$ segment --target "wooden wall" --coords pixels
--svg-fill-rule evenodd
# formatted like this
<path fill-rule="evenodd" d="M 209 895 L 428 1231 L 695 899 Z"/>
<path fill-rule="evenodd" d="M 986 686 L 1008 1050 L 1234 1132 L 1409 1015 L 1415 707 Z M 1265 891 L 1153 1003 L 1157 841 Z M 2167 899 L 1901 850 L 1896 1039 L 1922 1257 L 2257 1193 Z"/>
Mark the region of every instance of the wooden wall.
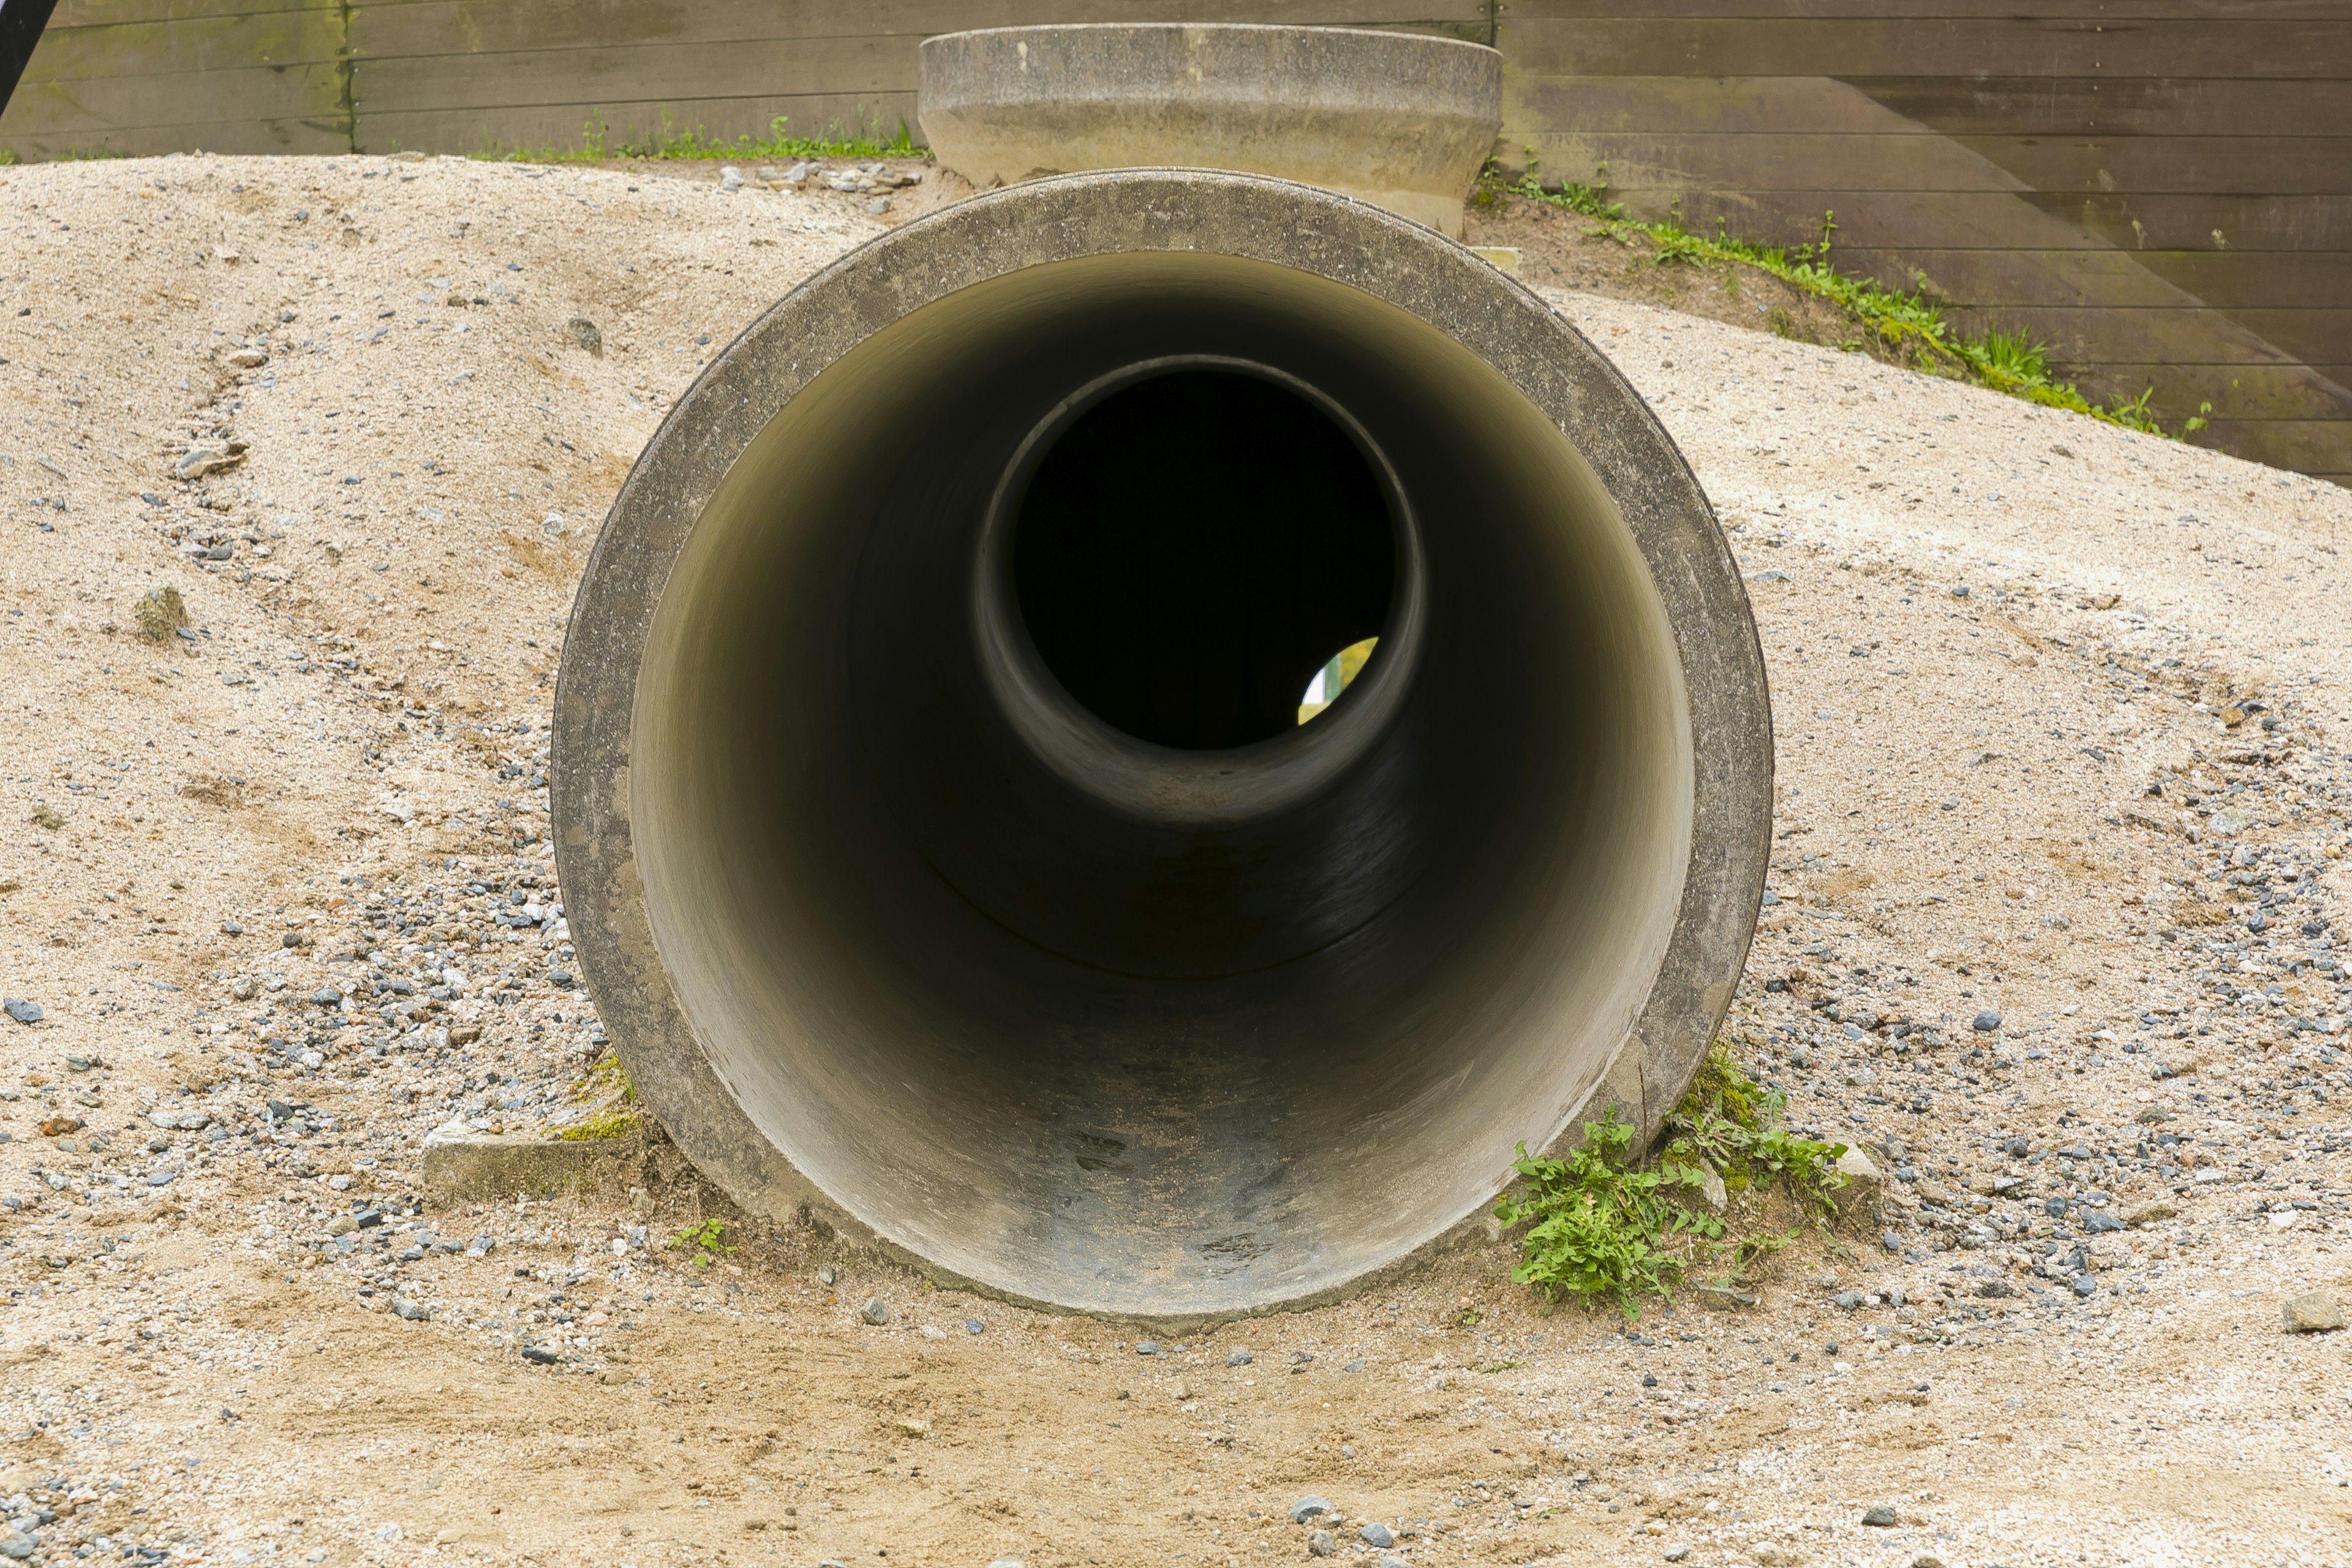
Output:
<path fill-rule="evenodd" d="M 1638 213 L 1660 216 L 1677 202 L 1689 225 L 1793 244 L 1813 238 L 1833 208 L 1838 265 L 1902 285 L 1921 282 L 1981 321 L 2030 330 L 2105 397 L 2156 388 L 2155 406 L 2176 426 L 2210 401 L 2213 426 L 2196 438 L 2252 458 L 2352 483 L 2352 4 L 2330 0 L 1498 0 L 1496 42 L 1506 55 L 1508 155 L 1532 145 L 1547 174 L 1589 181 L 1602 163 L 1614 195 Z"/>
<path fill-rule="evenodd" d="M 2214 405 L 2205 440 L 2253 458 L 2352 481 L 2352 0 L 1187 0 L 1152 5 L 1096 0 L 62 0 L 0 125 L 0 144 L 28 159 L 80 153 L 482 151 L 578 145 L 592 117 L 618 142 L 671 125 L 732 138 L 784 115 L 796 132 L 912 125 L 919 42 L 948 28 L 1122 18 L 1365 24 L 1492 41 L 1506 54 L 1507 125 L 1497 154 L 1515 164 L 1530 147 L 1547 174 L 1590 181 L 1603 164 L 1613 194 L 1636 211 L 1790 244 L 1812 238 L 1833 208 L 1840 266 L 1934 290 L 1979 320 L 2032 330 L 2101 396 L 2151 387 L 2170 423 Z"/>

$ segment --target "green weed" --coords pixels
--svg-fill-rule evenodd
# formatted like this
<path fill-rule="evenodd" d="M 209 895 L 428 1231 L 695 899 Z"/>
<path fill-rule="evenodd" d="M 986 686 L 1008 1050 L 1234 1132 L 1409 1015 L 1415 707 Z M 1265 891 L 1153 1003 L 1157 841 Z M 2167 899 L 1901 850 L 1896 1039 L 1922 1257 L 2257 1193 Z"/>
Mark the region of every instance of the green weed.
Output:
<path fill-rule="evenodd" d="M 2032 342 L 2029 334 L 1991 327 L 1973 337 L 1952 326 L 1944 309 L 1919 291 L 1906 292 L 1837 271 L 1830 258 L 1836 226 L 1833 212 L 1825 213 L 1819 240 L 1786 248 L 1761 246 L 1722 234 L 1711 238 L 1691 234 L 1681 226 L 1678 208 L 1664 222 L 1641 221 L 1609 198 L 1605 164 L 1591 184 L 1565 181 L 1555 191 L 1544 188 L 1532 158 L 1516 181 L 1490 163 L 1473 203 L 1490 211 L 1508 195 L 1572 212 L 1599 225 L 1591 233 L 1648 247 L 1653 264 L 1754 268 L 1835 306 L 1866 335 L 1839 344 L 1851 352 L 1873 339 L 1886 357 L 1946 372 L 2021 398 L 2149 434 L 2168 436 L 2148 407 L 2152 387 L 2135 398 L 2101 405 L 2050 374 L 2046 345 Z M 2189 421 L 2189 429 L 2202 428 L 2202 419 Z M 1780 336 L 1794 335 L 1775 322 Z"/>
<path fill-rule="evenodd" d="M 684 1226 L 669 1237 L 666 1245 L 669 1249 L 696 1248 L 695 1257 L 698 1266 L 707 1268 L 714 1256 L 738 1251 L 737 1246 L 722 1243 L 723 1223 L 716 1218 L 709 1218 L 696 1224 Z"/>
<path fill-rule="evenodd" d="M 928 150 L 913 142 L 908 127 L 901 118 L 894 135 L 883 140 L 863 124 L 853 132 L 835 126 L 818 136 L 796 136 L 788 132 L 789 117 L 775 117 L 765 138 L 745 133 L 731 140 L 709 136 L 702 128 L 678 129 L 665 110 L 659 126 L 641 140 L 614 139 L 601 111 L 583 123 L 582 142 L 577 148 L 559 149 L 550 145 L 538 149 L 487 150 L 473 155 L 480 159 L 540 163 L 597 162 L 622 159 L 668 160 L 795 160 L 823 158 L 907 158 L 922 156 Z"/>
<path fill-rule="evenodd" d="M 1667 1293 L 1685 1259 L 1669 1243 L 1685 1235 L 1720 1236 L 1721 1223 L 1675 1200 L 1677 1190 L 1700 1190 L 1705 1178 L 1695 1166 L 1664 1163 L 1652 1169 L 1636 1168 L 1629 1158 L 1633 1130 L 1619 1121 L 1613 1105 L 1599 1122 L 1586 1123 L 1584 1143 L 1563 1161 L 1530 1156 L 1521 1142 L 1513 1166 L 1524 1182 L 1521 1189 L 1498 1198 L 1496 1216 L 1507 1229 L 1526 1226 L 1513 1282 L 1532 1285 L 1549 1300 L 1614 1298 L 1628 1319 L 1637 1316 L 1640 1296 Z"/>
<path fill-rule="evenodd" d="M 1525 1226 L 1513 1281 L 1536 1287 L 1548 1300 L 1612 1299 L 1630 1320 L 1645 1295 L 1670 1296 L 1675 1284 L 1702 1263 L 1727 1264 L 1727 1273 L 1698 1288 L 1738 1296 L 1749 1270 L 1794 1235 L 1750 1237 L 1726 1242 L 1724 1222 L 1692 1201 L 1716 1180 L 1733 1192 L 1780 1184 L 1816 1218 L 1828 1212 L 1831 1193 L 1844 1184 L 1836 1163 L 1846 1146 L 1801 1138 L 1781 1125 L 1784 1099 L 1748 1079 L 1719 1042 L 1712 1046 L 1682 1104 L 1665 1120 L 1666 1142 L 1654 1160 L 1642 1161 L 1633 1148 L 1633 1130 L 1619 1121 L 1614 1106 L 1600 1121 L 1586 1123 L 1584 1144 L 1563 1159 L 1530 1157 L 1521 1142 L 1514 1163 L 1522 1185 L 1496 1201 L 1496 1217 L 1507 1228 Z"/>

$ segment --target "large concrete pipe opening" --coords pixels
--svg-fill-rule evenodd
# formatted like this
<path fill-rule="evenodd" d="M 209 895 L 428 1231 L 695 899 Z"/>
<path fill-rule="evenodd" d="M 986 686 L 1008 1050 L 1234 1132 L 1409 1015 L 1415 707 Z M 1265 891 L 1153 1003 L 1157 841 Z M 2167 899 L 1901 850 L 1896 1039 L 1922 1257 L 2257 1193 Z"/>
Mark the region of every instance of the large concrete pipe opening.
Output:
<path fill-rule="evenodd" d="M 1759 654 L 1735 569 L 1680 457 L 1608 363 L 1527 291 L 1428 231 L 1313 189 L 1242 176 L 1156 172 L 1074 176 L 990 195 L 901 228 L 821 274 L 749 330 L 677 405 L 624 489 L 583 584 L 562 668 L 556 761 L 559 849 L 581 962 L 639 1091 L 706 1173 L 754 1212 L 820 1217 L 1015 1300 L 1174 1321 L 1317 1298 L 1401 1261 L 1484 1210 L 1520 1140 L 1540 1149 L 1607 1101 L 1654 1124 L 1727 1006 L 1755 917 L 1769 818 L 1769 737 Z M 1370 637 L 1371 658 L 1330 707 L 1300 723 L 1300 696 L 1326 660 Z"/>

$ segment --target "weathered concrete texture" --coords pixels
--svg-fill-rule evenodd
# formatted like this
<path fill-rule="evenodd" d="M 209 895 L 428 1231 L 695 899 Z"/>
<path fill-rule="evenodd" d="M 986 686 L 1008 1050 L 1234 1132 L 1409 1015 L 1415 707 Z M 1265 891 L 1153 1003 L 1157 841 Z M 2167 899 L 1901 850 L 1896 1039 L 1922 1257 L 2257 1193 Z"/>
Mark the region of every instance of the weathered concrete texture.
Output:
<path fill-rule="evenodd" d="M 642 1139 L 635 1136 L 564 1141 L 488 1134 L 446 1134 L 436 1131 L 425 1140 L 423 1164 L 424 1198 L 427 1204 L 438 1207 L 625 1186 L 645 1153 Z"/>
<path fill-rule="evenodd" d="M 756 1215 L 830 1226 L 1013 1300 L 1175 1324 L 1334 1298 L 1477 1228 L 1520 1141 L 1541 1152 L 1612 1103 L 1647 1135 L 1676 1102 L 1729 1004 L 1753 929 L 1769 847 L 1772 744 L 1762 660 L 1743 587 L 1704 495 L 1651 412 L 1600 353 L 1525 288 L 1433 231 L 1341 195 L 1250 175 L 1129 170 L 1041 180 L 983 195 L 900 227 L 812 279 L 744 332 L 678 403 L 623 489 L 581 585 L 557 691 L 553 822 L 578 960 L 639 1095 L 706 1177 Z M 1000 567 L 1027 458 L 1090 386 L 1202 363 L 1312 393 L 1383 475 L 1399 574 L 1378 653 L 1343 699 L 1310 724 L 1225 751 L 1146 746 L 1081 709 L 1041 668 Z"/>
<path fill-rule="evenodd" d="M 1501 126 L 1501 56 L 1483 46 L 1412 35 L 1346 29 L 1242 25 L 1099 24 L 991 29 L 931 37 L 922 45 L 919 111 L 924 133 L 942 164 L 983 189 L 1053 174 L 1133 167 L 1196 167 L 1265 174 L 1324 186 L 1377 205 L 1460 238 L 1464 200 Z"/>

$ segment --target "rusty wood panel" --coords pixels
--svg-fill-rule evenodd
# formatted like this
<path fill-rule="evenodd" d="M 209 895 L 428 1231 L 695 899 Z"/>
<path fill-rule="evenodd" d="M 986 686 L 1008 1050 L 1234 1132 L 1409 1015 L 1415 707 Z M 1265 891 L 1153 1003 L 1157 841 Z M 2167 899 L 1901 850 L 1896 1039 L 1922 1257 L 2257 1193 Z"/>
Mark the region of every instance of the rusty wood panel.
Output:
<path fill-rule="evenodd" d="M 1987 309 L 2016 305 L 2057 305 L 2128 307 L 2175 307 L 2194 303 L 2174 283 L 2140 264 L 2137 257 L 2112 249 L 2039 250 L 1986 247 L 1939 250 L 1911 247 L 1869 249 L 1845 246 L 1834 253 L 1839 270 L 1878 278 L 1891 285 L 1919 289 L 1932 299 Z"/>
<path fill-rule="evenodd" d="M 355 151 L 378 153 L 407 150 L 445 153 L 529 154 L 540 151 L 560 152 L 580 148 L 586 122 L 600 117 L 612 143 L 643 137 L 662 128 L 665 110 L 671 127 L 697 127 L 715 139 L 768 135 L 772 120 L 784 116 L 793 133 L 813 135 L 834 132 L 862 132 L 887 139 L 903 119 L 911 131 L 916 121 L 913 92 L 866 94 L 823 93 L 705 100 L 619 109 L 608 104 L 581 103 L 419 111 L 404 110 L 362 115 L 356 123 Z"/>
<path fill-rule="evenodd" d="M 2154 388 L 2151 404 L 2168 424 L 2179 425 L 2206 403 L 2212 405 L 2212 418 L 2248 421 L 2262 419 L 2352 419 L 2352 390 L 2328 374 L 2328 367 L 2303 366 L 2105 363 L 2096 367 L 2095 375 L 2108 386 L 2136 396 L 2140 388 Z"/>
<path fill-rule="evenodd" d="M 2229 310 L 2265 307 L 2296 309 L 2352 306 L 2352 250 L 2337 251 L 2264 251 L 2138 252 L 2134 256 L 2151 271 L 2209 306 Z"/>
<path fill-rule="evenodd" d="M 349 118 L 343 108 L 340 67 L 331 62 L 277 67 L 255 66 L 194 72 L 22 83 L 0 118 L 0 142 L 27 160 L 100 151 L 133 155 L 203 147 L 209 151 L 314 153 L 348 150 Z M 250 123 L 252 134 L 223 130 Z M 195 139 L 194 128 L 205 128 L 205 140 Z"/>
<path fill-rule="evenodd" d="M 1756 192 L 1830 187 L 1851 192 L 2032 189 L 2062 194 L 2352 195 L 2352 138 L 2144 138 L 2089 142 L 2035 138 L 1947 138 L 1932 133 L 1825 132 L 1712 133 L 1577 132 L 1572 140 L 1586 160 L 1641 180 L 1648 171 Z"/>
<path fill-rule="evenodd" d="M 2352 302 L 2340 307 L 2310 309 L 2233 308 L 2224 312 L 2228 318 L 2276 346 L 2285 353 L 2306 363 L 2352 362 Z"/>
<path fill-rule="evenodd" d="M 2295 197 L 2165 196 L 2087 198 L 2042 194 L 1874 192 L 1821 189 L 1758 193 L 1643 184 L 1614 170 L 1609 195 L 1639 216 L 1660 219 L 1679 198 L 1686 225 L 1698 232 L 1713 232 L 1719 219 L 1734 233 L 1768 244 L 1807 244 L 1818 237 L 1823 211 L 1834 208 L 1841 248 L 2105 247 L 2175 250 L 2211 247 L 2217 227 L 2231 250 L 2352 249 L 2352 197 L 2327 195 Z M 1590 179 L 1593 164 L 1553 145 L 1538 147 L 1544 170 Z M 2054 220 L 2033 237 L 2011 209 L 2026 205 Z"/>
<path fill-rule="evenodd" d="M 2279 468 L 2332 477 L 2352 472 L 2352 419 L 2330 421 L 2279 420 L 2217 421 L 2198 435 L 2197 443 Z"/>
<path fill-rule="evenodd" d="M 1135 7 L 1112 0 L 383 0 L 352 7 L 354 50 L 373 58 L 601 47 L 621 45 L 895 37 L 917 46 L 924 37 L 969 28 L 1135 19 Z M 1151 9 L 1149 19 L 1197 22 L 1248 22 L 1473 29 L 1482 42 L 1488 27 L 1485 0 L 1193 0 Z"/>
<path fill-rule="evenodd" d="M 532 52 L 359 60 L 352 70 L 352 106 L 361 121 L 380 113 L 527 109 L 554 105 L 602 104 L 618 110 L 628 106 L 761 96 L 861 95 L 914 90 L 917 61 L 913 47 L 904 38 L 867 36 L 689 44 L 653 44 Z"/>
<path fill-rule="evenodd" d="M 1870 20 L 1882 18 L 2011 20 L 2028 12 L 2020 0 L 1498 0 L 1498 19 L 1503 23 L 1550 20 L 1696 18 L 1739 20 L 1775 19 Z M 2033 16 L 2078 21 L 2095 26 L 2129 22 L 2235 20 L 2328 21 L 2343 16 L 2341 0 L 2033 0 L 2030 12 Z"/>
<path fill-rule="evenodd" d="M 158 156 L 193 150 L 225 155 L 335 155 L 351 152 L 347 120 L 321 117 L 291 118 L 247 116 L 230 121 L 203 120 L 131 127 L 110 126 L 92 132 L 17 136 L 0 124 L 0 143 L 26 163 L 100 153 L 121 157 Z"/>
<path fill-rule="evenodd" d="M 1934 73 L 2099 78 L 2200 76 L 2294 79 L 2340 79 L 2352 75 L 2352 15 L 2327 20 L 2194 21 L 2108 25 L 2062 19 L 1686 19 L 1500 20 L 1496 44 L 1521 69 L 1538 74 L 1889 77 Z"/>
<path fill-rule="evenodd" d="M 1988 312 L 1958 311 L 1954 317 L 1965 326 L 1997 325 L 2027 331 L 2054 350 L 2054 360 L 2076 371 L 2101 363 L 2306 364 L 2318 356 L 2288 345 L 2281 340 L 2299 329 L 2316 342 L 2333 334 L 2347 350 L 2352 350 L 2352 311 L 2219 311 L 2198 308 L 2130 308 L 2012 306 Z"/>
<path fill-rule="evenodd" d="M 135 23 L 115 26 L 47 29 L 28 63 L 24 81 L 94 81 L 177 73 L 226 71 L 247 67 L 335 61 L 342 52 L 343 39 L 340 12 L 324 9 L 304 9 L 194 19 L 178 23 Z M 235 99 L 224 100 L 218 109 L 234 110 Z"/>
<path fill-rule="evenodd" d="M 143 23 L 173 23 L 199 19 L 310 10 L 338 14 L 343 10 L 342 0 L 58 0 L 49 23 L 50 32 L 68 27 L 100 26 Z"/>
<path fill-rule="evenodd" d="M 2221 247 L 2236 250 L 2293 249 L 2352 250 L 2352 198 L 2341 195 L 2264 196 L 2220 195 L 2190 193 L 2132 196 L 2089 196 L 2036 193 L 2021 198 L 2127 249 L 2179 250 Z"/>
<path fill-rule="evenodd" d="M 1903 118 L 1851 85 L 1823 77 L 1742 78 L 1655 76 L 1635 77 L 1572 77 L 1537 75 L 1517 69 L 1507 58 L 1504 79 L 1506 147 L 1546 132 L 1623 133 L 1886 132 L 1904 129 Z"/>
<path fill-rule="evenodd" d="M 1958 136 L 1951 140 L 2003 168 L 2037 191 L 2082 194 L 2335 195 L 2352 193 L 2352 138 L 2321 135 L 2298 136 L 2060 138 L 2009 136 Z"/>
<path fill-rule="evenodd" d="M 2333 80 L 2262 81 L 2182 77 L 2168 79 L 1996 78 L 1922 75 L 1914 77 L 1852 79 L 1849 84 L 1904 116 L 1948 134 L 2247 137 L 2283 135 L 2352 136 L 2352 83 Z"/>

